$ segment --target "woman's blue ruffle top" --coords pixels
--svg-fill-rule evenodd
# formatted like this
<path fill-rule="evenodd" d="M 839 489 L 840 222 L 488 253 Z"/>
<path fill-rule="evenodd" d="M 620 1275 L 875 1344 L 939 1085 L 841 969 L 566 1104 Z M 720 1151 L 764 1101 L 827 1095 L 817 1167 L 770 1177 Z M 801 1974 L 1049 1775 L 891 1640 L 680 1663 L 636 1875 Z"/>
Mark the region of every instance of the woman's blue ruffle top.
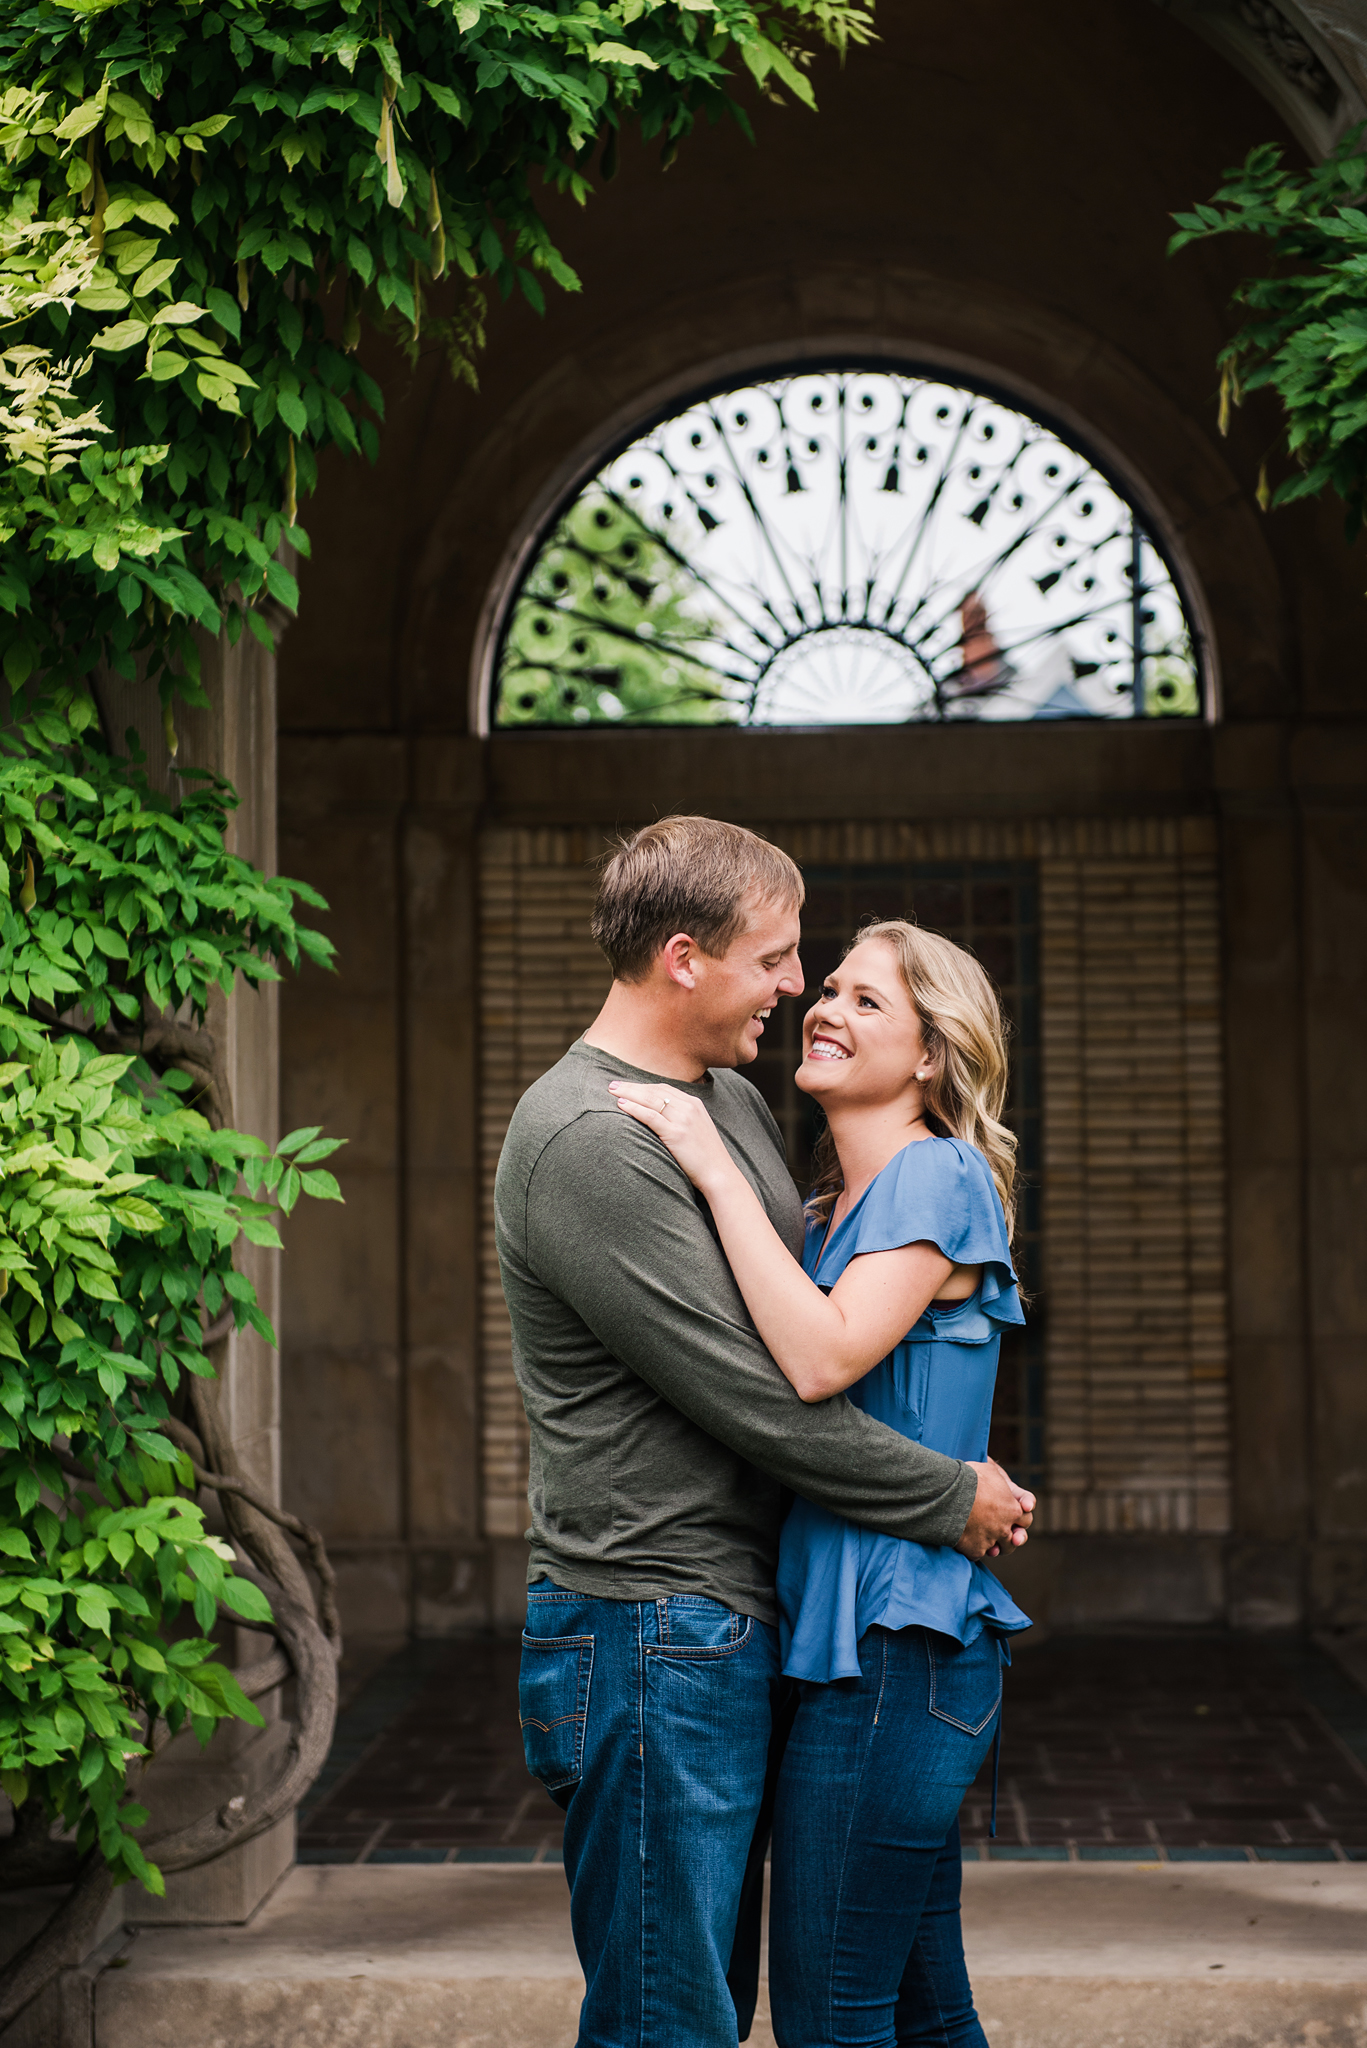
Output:
<path fill-rule="evenodd" d="M 954 1263 L 982 1266 L 981 1284 L 965 1302 L 931 1306 L 892 1353 L 848 1390 L 852 1402 L 901 1434 L 951 1456 L 980 1462 L 986 1455 L 1002 1325 L 1023 1324 L 1002 1206 L 984 1156 L 960 1139 L 933 1137 L 909 1144 L 886 1165 L 823 1244 L 824 1223 L 808 1225 L 803 1269 L 829 1294 L 852 1257 L 930 1240 Z M 987 1625 L 999 1633 L 1018 1632 L 1031 1624 L 991 1572 L 952 1549 L 927 1546 L 862 1529 L 798 1497 L 782 1532 L 778 1577 L 783 1672 L 820 1683 L 860 1674 L 857 1641 L 866 1628 L 922 1626 L 970 1644 Z"/>

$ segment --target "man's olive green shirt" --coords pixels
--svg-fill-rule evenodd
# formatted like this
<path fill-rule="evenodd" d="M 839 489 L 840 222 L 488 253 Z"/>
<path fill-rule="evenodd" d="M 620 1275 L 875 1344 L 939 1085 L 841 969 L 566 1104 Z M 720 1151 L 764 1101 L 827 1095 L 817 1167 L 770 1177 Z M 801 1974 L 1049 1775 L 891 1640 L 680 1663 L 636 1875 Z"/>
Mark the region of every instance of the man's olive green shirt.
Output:
<path fill-rule="evenodd" d="M 660 1081 L 581 1041 L 522 1097 L 509 1127 L 495 1182 L 496 1239 L 513 1334 L 513 1362 L 530 1423 L 530 1576 L 591 1596 L 630 1601 L 694 1592 L 772 1624 L 777 1619 L 774 1580 L 785 1487 L 880 1532 L 936 1545 L 956 1542 L 972 1508 L 977 1478 L 966 1466 L 898 1435 L 857 1410 L 844 1395 L 805 1405 L 781 1373 L 755 1331 L 703 1201 L 656 1136 L 616 1106 L 609 1080 Z M 756 1089 L 734 1071 L 716 1070 L 699 1083 L 663 1082 L 671 1091 L 700 1097 L 788 1248 L 800 1255 L 803 1218 L 776 1124 Z"/>

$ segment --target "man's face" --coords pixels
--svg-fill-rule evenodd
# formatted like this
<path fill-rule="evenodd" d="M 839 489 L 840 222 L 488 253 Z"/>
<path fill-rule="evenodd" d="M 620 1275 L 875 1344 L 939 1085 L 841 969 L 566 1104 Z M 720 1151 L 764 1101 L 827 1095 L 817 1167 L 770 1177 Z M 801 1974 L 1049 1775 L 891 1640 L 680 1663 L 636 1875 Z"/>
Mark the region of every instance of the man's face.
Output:
<path fill-rule="evenodd" d="M 767 1015 L 780 995 L 801 995 L 804 984 L 798 950 L 800 935 L 799 913 L 795 906 L 778 906 L 764 899 L 752 899 L 747 906 L 747 925 L 719 959 L 694 951 L 689 962 L 696 978 L 686 1020 L 690 1047 L 704 1067 L 744 1066 L 755 1059 Z"/>

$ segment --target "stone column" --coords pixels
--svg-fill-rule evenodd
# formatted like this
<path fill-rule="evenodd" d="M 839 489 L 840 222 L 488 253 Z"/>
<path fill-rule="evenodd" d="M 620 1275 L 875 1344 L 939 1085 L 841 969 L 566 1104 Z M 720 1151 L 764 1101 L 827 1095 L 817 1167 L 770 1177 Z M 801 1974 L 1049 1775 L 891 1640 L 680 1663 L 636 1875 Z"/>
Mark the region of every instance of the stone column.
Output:
<path fill-rule="evenodd" d="M 180 745 L 174 763 L 169 756 L 156 689 L 106 676 L 96 686 L 105 728 L 116 747 L 134 727 L 147 756 L 148 779 L 175 797 L 182 793 L 179 769 L 203 766 L 228 778 L 241 798 L 226 837 L 230 850 L 270 873 L 276 868 L 276 665 L 274 656 L 246 633 L 233 648 L 223 638 L 202 648 L 203 680 L 211 703 L 200 711 L 175 707 Z M 259 1702 L 268 1724 L 262 1731 L 235 1721 L 224 1722 L 204 1753 L 187 1732 L 170 1744 L 151 1771 L 144 1789 L 152 1836 L 256 1788 L 273 1774 L 290 1733 L 275 1692 Z M 119 1894 L 128 1922 L 244 1921 L 294 1858 L 294 1821 L 290 1816 L 270 1831 L 206 1866 L 168 1878 L 166 1898 L 156 1901 L 132 1885 Z M 272 1501 L 280 1498 L 279 1374 L 277 1354 L 255 1331 L 235 1331 L 214 1349 L 218 1378 L 211 1391 L 226 1436 L 248 1480 Z M 274 983 L 254 990 L 240 983 L 231 998 L 214 991 L 206 1023 L 221 1050 L 229 1084 L 233 1125 L 275 1143 L 279 1134 L 278 999 Z M 237 1264 L 255 1286 L 262 1309 L 279 1332 L 280 1255 L 242 1241 L 234 1252 Z M 255 1631 L 233 1630 L 230 1659 L 241 1666 L 269 1654 L 271 1641 Z"/>
<path fill-rule="evenodd" d="M 1236 1629 L 1294 1628 L 1303 1617 L 1305 1545 L 1309 1534 L 1309 1372 L 1305 1335 L 1304 1196 L 1304 979 L 1300 925 L 1300 833 L 1286 777 L 1286 731 L 1272 723 L 1227 727 L 1216 734 L 1224 904 L 1232 1437 L 1232 1533 L 1229 1552 L 1228 1612 Z"/>
<path fill-rule="evenodd" d="M 1300 877 L 1303 944 L 1304 1059 L 1303 1092 L 1307 1142 L 1305 1260 L 1307 1288 L 1306 1338 L 1311 1376 L 1308 1408 L 1310 1549 L 1306 1607 L 1311 1624 L 1337 1631 L 1367 1631 L 1367 1258 L 1364 1254 L 1364 1218 L 1367 1214 L 1367 743 L 1367 727 L 1346 723 L 1313 728 L 1298 737 L 1291 760 L 1303 832 Z"/>
<path fill-rule="evenodd" d="M 483 789 L 483 747 L 477 739 L 410 740 L 410 798 L 403 824 L 404 957 L 402 978 L 404 1255 L 402 1373 L 405 1446 L 405 1531 L 412 1559 L 413 1626 L 418 1634 L 438 1635 L 485 1622 L 501 1606 L 480 1524 L 479 1421 L 479 1014 L 477 824 Z"/>

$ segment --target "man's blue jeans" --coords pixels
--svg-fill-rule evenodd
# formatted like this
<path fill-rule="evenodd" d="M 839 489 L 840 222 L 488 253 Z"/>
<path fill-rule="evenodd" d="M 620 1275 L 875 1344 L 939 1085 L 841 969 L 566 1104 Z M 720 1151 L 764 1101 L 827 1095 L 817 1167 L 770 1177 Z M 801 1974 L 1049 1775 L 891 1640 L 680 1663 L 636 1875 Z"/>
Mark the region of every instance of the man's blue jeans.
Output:
<path fill-rule="evenodd" d="M 957 1813 L 993 1739 L 1001 1702 L 1003 1650 L 987 1631 L 968 1647 L 922 1628 L 872 1629 L 859 1639 L 860 1678 L 803 1685 L 780 1770 L 774 1819 L 770 1938 L 770 1987 L 775 2036 L 781 2048 L 987 2048 L 973 2005 L 963 1954 L 959 1912 L 961 1865 Z"/>
<path fill-rule="evenodd" d="M 776 1632 L 705 1597 L 684 1595 L 639 1604 L 589 1598 L 540 1582 L 529 1593 L 520 1682 L 520 1707 L 528 1768 L 566 1810 L 564 1846 L 574 1936 L 586 1983 L 578 2048 L 736 2048 L 739 2004 L 745 2033 L 752 1999 L 742 1964 L 735 1998 L 727 1982 L 747 1878 L 762 1874 L 762 1812 L 774 1701 L 781 1683 Z"/>

